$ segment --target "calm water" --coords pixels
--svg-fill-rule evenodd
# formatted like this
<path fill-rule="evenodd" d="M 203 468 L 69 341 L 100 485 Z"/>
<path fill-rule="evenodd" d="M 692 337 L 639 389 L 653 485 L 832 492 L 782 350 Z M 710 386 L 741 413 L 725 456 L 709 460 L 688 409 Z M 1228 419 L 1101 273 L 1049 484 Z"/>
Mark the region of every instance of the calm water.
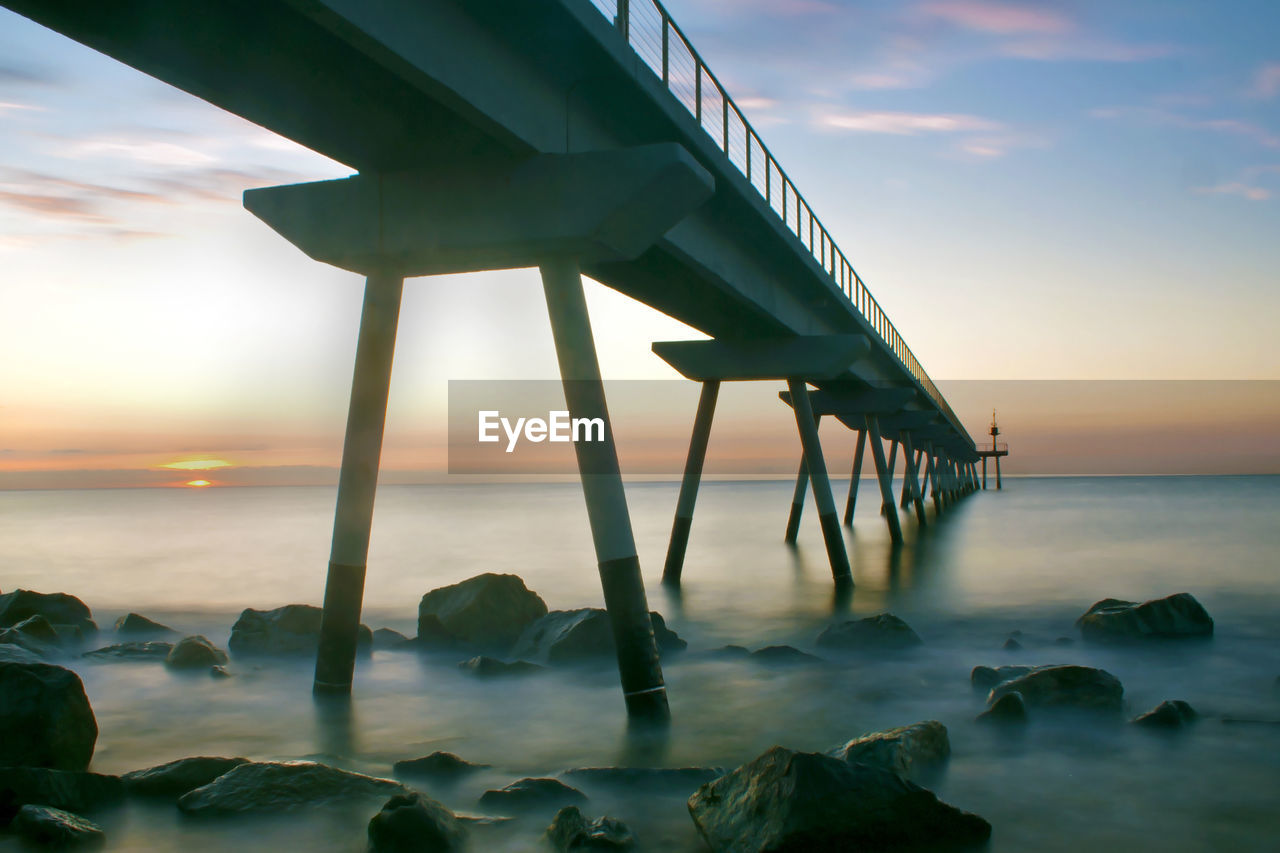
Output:
<path fill-rule="evenodd" d="M 704 484 L 678 601 L 657 584 L 676 495 L 675 484 L 636 484 L 627 488 L 651 602 L 691 646 L 664 663 L 675 722 L 661 742 L 628 736 L 612 669 L 566 669 L 515 682 L 481 683 L 457 673 L 456 657 L 379 652 L 360 667 L 350 706 L 316 705 L 310 695 L 310 664 L 232 664 L 234 679 L 181 678 L 154 664 L 77 664 L 102 729 L 93 770 L 121 772 L 195 753 L 278 758 L 313 757 L 384 776 L 393 761 L 444 748 L 495 767 L 452 787 L 430 792 L 457 810 L 475 812 L 478 793 L 520 777 L 604 764 L 738 765 L 774 744 L 818 751 L 866 731 L 933 718 L 949 727 L 954 755 L 936 790 L 943 799 L 986 817 L 995 826 L 990 850 L 1273 850 L 1280 825 L 1280 724 L 1223 724 L 1222 716 L 1280 722 L 1280 525 L 1280 477 L 1009 480 L 1005 491 L 979 494 L 921 534 L 908 524 L 908 546 L 894 558 L 868 482 L 849 543 L 857 586 L 851 601 L 836 602 L 811 503 L 797 550 L 781 544 L 791 486 L 781 482 Z M 0 587 L 73 592 L 88 603 L 102 627 L 132 609 L 224 645 L 239 609 L 321 601 L 333 496 L 329 488 L 0 492 Z M 598 605 L 600 595 L 580 491 L 576 485 L 385 487 L 379 495 L 363 621 L 413 634 L 417 603 L 424 591 L 486 571 L 516 572 L 555 609 Z M 984 705 L 967 680 L 974 664 L 1089 663 L 1120 677 L 1133 714 L 1169 698 L 1185 698 L 1208 718 L 1175 738 L 1090 721 L 1038 719 L 1022 737 L 1000 736 L 971 722 Z M 99 815 L 115 849 L 245 850 L 266 848 L 361 851 L 370 810 L 245 821 L 184 822 L 172 807 L 136 805 Z M 1105 596 L 1139 599 L 1192 591 L 1216 618 L 1213 643 L 1121 651 L 1052 644 L 1090 603 Z M 885 610 L 907 619 L 927 645 L 914 655 L 881 661 L 773 668 L 701 655 L 717 645 L 789 643 L 813 652 L 813 639 L 831 620 Z M 633 824 L 647 850 L 701 850 L 681 796 L 641 798 L 588 789 L 590 814 L 610 813 Z M 538 850 L 542 819 L 477 834 L 475 850 Z M 1014 629 L 1023 631 L 1021 653 L 999 648 Z"/>

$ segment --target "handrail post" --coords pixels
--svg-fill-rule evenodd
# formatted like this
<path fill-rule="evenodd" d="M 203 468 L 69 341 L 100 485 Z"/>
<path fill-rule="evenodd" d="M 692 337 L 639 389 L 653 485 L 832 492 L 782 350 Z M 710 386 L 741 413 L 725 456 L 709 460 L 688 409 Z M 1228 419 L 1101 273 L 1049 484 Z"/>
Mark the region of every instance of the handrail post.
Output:
<path fill-rule="evenodd" d="M 617 10 L 614 22 L 616 28 L 622 36 L 625 42 L 629 43 L 629 0 L 617 0 Z"/>

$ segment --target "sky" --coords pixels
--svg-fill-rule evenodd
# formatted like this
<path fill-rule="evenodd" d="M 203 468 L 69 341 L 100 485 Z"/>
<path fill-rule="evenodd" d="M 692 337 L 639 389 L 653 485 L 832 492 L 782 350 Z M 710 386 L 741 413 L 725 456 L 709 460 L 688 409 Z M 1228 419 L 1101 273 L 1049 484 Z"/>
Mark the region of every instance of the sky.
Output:
<path fill-rule="evenodd" d="M 674 0 L 666 5 L 843 249 L 931 376 L 939 380 L 1280 379 L 1280 239 L 1280 5 L 1267 2 L 826 2 L 822 0 Z M 346 176 L 343 167 L 4 10 L 0 12 L 0 488 L 183 483 L 189 472 L 161 467 L 182 460 L 221 459 L 245 482 L 331 482 L 340 453 L 361 294 L 359 277 L 310 261 L 241 208 L 245 188 Z M 409 480 L 444 469 L 446 385 L 450 379 L 551 379 L 558 375 L 538 275 L 526 270 L 413 280 L 406 284 L 384 458 L 390 476 Z M 604 374 L 611 379 L 675 379 L 648 348 L 653 340 L 698 337 L 691 329 L 590 281 L 588 299 Z M 972 400 L 958 410 L 975 438 L 984 434 L 994 400 Z M 794 448 L 774 441 L 770 465 L 793 465 Z M 767 416 L 784 425 L 788 412 L 773 406 Z M 1267 406 L 1253 424 L 1274 425 Z"/>

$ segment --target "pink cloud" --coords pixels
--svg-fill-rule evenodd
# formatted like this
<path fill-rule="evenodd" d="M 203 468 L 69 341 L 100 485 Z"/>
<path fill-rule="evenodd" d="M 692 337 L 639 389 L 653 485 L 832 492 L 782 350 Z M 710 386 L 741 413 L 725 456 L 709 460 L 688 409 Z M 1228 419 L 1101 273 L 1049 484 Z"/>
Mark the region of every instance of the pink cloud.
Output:
<path fill-rule="evenodd" d="M 1046 38 L 1014 41 L 1006 43 L 999 48 L 1003 55 L 1015 58 L 1039 61 L 1056 61 L 1073 60 L 1122 63 L 1149 61 L 1169 56 L 1177 52 L 1175 46 L 1164 44 L 1134 44 L 1086 39 L 1062 39 Z"/>
<path fill-rule="evenodd" d="M 1074 27 L 1073 22 L 1060 12 L 1017 4 L 979 0 L 943 0 L 924 4 L 919 11 L 927 16 L 939 19 L 960 27 L 981 32 L 1006 35 L 1031 33 L 1046 34 L 1059 34 L 1071 31 Z"/>
<path fill-rule="evenodd" d="M 1253 201 L 1265 201 L 1271 197 L 1271 192 L 1265 188 L 1250 185 L 1239 182 L 1230 182 L 1208 187 L 1197 187 L 1194 191 L 1199 194 L 1235 195 Z"/>
<path fill-rule="evenodd" d="M 1259 68 L 1255 76 L 1251 94 L 1255 97 L 1268 99 L 1280 94 L 1280 62 L 1266 63 Z"/>
<path fill-rule="evenodd" d="M 822 127 L 856 132 L 898 135 L 915 135 L 921 133 L 949 133 L 991 130 L 998 128 L 999 124 L 976 116 L 961 114 L 931 114 L 896 112 L 850 111 L 846 112 L 828 112 L 817 116 L 817 124 Z"/>

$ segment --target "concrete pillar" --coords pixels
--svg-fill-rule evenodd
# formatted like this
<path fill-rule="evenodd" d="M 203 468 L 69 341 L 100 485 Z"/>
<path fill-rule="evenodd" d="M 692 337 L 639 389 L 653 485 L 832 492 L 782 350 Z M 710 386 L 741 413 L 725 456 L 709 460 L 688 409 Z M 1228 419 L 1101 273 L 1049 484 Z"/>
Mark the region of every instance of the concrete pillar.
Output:
<path fill-rule="evenodd" d="M 813 413 L 807 385 L 802 379 L 788 379 L 787 382 L 800 436 L 833 577 L 838 584 L 852 583 L 851 570 L 829 481 L 818 432 L 818 422 Z"/>
<path fill-rule="evenodd" d="M 917 477 L 919 456 L 915 453 L 909 432 L 903 432 L 903 444 L 906 455 L 907 467 L 906 476 L 909 482 L 910 490 L 909 499 L 914 505 L 918 523 L 922 527 L 927 525 L 927 521 L 922 498 L 920 485 Z"/>
<path fill-rule="evenodd" d="M 373 274 L 366 281 L 350 397 L 313 686 L 315 693 L 350 693 L 353 678 L 370 535 L 403 284 L 403 278 L 388 274 Z"/>
<path fill-rule="evenodd" d="M 894 478 L 899 441 L 896 438 L 890 441 L 890 449 L 887 457 L 888 465 L 888 469 L 887 476 L 890 487 L 890 496 L 886 499 L 882 501 L 881 514 L 887 515 L 895 505 L 892 495 L 892 484 Z"/>
<path fill-rule="evenodd" d="M 857 438 L 853 462 L 850 487 L 843 519 L 845 526 L 852 526 L 858 490 L 866 440 L 866 430 L 857 430 Z"/>
<path fill-rule="evenodd" d="M 809 473 L 805 455 L 802 451 L 790 509 L 784 539 L 785 544 L 796 544 L 804 503 L 809 481 Z"/>
<path fill-rule="evenodd" d="M 1000 456 L 996 454 L 995 459 L 996 483 L 996 490 L 1002 490 L 1000 463 Z"/>
<path fill-rule="evenodd" d="M 702 386 L 674 520 L 663 575 L 663 583 L 679 586 L 701 475 L 703 468 L 720 382 L 716 380 L 707 380 Z"/>
<path fill-rule="evenodd" d="M 982 458 L 982 489 L 987 490 L 987 459 L 984 455 Z"/>
<path fill-rule="evenodd" d="M 908 480 L 912 466 L 912 458 L 909 450 L 907 450 L 906 437 L 906 433 L 904 429 L 903 434 L 903 439 L 900 443 L 902 448 L 904 461 L 904 473 L 903 482 L 898 503 L 898 506 L 903 509 L 908 508 L 911 498 L 911 485 Z"/>
<path fill-rule="evenodd" d="M 931 444 L 925 441 L 924 455 L 926 465 L 923 485 L 927 487 L 935 508 L 935 516 L 940 514 L 942 510 L 937 481 L 936 466 Z"/>
<path fill-rule="evenodd" d="M 579 269 L 575 261 L 557 260 L 542 263 L 541 274 L 567 405 L 571 418 L 601 418 L 604 423 L 604 442 L 579 441 L 574 444 L 605 601 L 615 641 L 621 683 L 629 716 L 654 721 L 668 721 L 670 712 L 634 539 Z"/>
<path fill-rule="evenodd" d="M 870 438 L 872 453 L 883 502 L 889 509 L 886 516 L 892 542 L 898 545 L 904 541 L 899 517 L 896 509 L 893 505 L 892 485 L 889 476 L 890 469 L 886 460 L 880 433 L 877 415 L 866 415 L 866 427 Z"/>

